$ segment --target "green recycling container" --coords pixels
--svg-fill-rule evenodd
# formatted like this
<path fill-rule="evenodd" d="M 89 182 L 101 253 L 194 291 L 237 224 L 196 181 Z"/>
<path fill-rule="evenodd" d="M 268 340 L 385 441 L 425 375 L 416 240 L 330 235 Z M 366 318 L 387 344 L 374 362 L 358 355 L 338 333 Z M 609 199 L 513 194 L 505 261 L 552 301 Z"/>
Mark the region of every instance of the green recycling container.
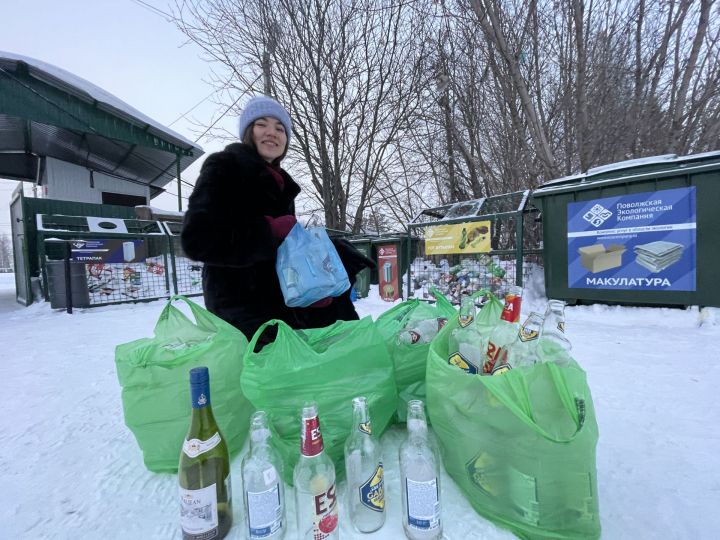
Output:
<path fill-rule="evenodd" d="M 533 193 L 534 202 L 542 209 L 544 270 L 547 296 L 571 302 L 599 302 L 642 305 L 692 305 L 720 307 L 720 289 L 716 285 L 716 277 L 720 264 L 720 212 L 716 209 L 720 196 L 720 151 L 686 156 L 667 155 L 628 161 L 594 168 L 583 174 L 547 182 Z"/>

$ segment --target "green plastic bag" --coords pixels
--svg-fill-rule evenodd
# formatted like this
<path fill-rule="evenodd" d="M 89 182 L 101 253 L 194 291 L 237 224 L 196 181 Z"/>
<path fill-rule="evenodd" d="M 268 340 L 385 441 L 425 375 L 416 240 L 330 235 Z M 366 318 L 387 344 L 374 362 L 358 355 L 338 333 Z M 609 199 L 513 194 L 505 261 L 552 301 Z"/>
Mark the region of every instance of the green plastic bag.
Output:
<path fill-rule="evenodd" d="M 404 422 L 406 418 L 408 401 L 415 399 L 425 400 L 425 377 L 427 356 L 430 348 L 430 343 L 400 343 L 397 339 L 399 333 L 409 321 L 438 318 L 440 317 L 449 319 L 457 316 L 457 312 L 453 305 L 440 293 L 432 288 L 431 293 L 437 299 L 435 304 L 417 299 L 411 299 L 396 305 L 379 316 L 375 323 L 378 330 L 382 336 L 391 355 L 395 371 L 395 380 L 398 391 L 397 416 L 400 421 Z"/>
<path fill-rule="evenodd" d="M 428 412 L 442 449 L 445 467 L 477 512 L 498 525 L 508 528 L 523 539 L 597 539 L 600 535 L 595 454 L 598 432 L 592 399 L 584 371 L 571 359 L 569 367 L 561 367 L 551 362 L 516 368 L 498 376 L 468 375 L 448 363 L 448 336 L 459 324 L 454 320 L 447 324 L 432 343 L 428 358 L 427 379 Z M 479 322 L 490 326 L 498 306 L 488 303 L 478 316 Z"/>
<path fill-rule="evenodd" d="M 241 383 L 244 393 L 258 410 L 265 410 L 269 415 L 278 450 L 284 463 L 283 474 L 285 481 L 292 484 L 293 469 L 300 454 L 300 416 L 302 407 L 306 401 L 315 400 L 318 404 L 325 450 L 335 464 L 338 477 L 344 476 L 344 444 L 352 425 L 352 398 L 364 395 L 368 400 L 373 430 L 379 437 L 389 425 L 395 409 L 396 395 L 392 363 L 386 348 L 370 317 L 355 321 L 339 321 L 326 328 L 295 331 L 282 321 L 272 320 L 260 327 L 250 342 L 245 355 Z M 278 331 L 276 339 L 258 352 L 254 352 L 255 344 L 265 328 L 277 323 Z"/>
<path fill-rule="evenodd" d="M 162 311 L 151 338 L 144 338 L 116 346 L 115 357 L 118 378 L 121 386 L 125 423 L 133 433 L 142 451 L 146 467 L 153 472 L 173 472 L 177 470 L 182 443 L 188 429 L 191 415 L 191 402 L 189 386 L 189 369 L 203 365 L 209 368 L 213 412 L 231 453 L 239 451 L 242 447 L 248 432 L 250 416 L 254 409 L 239 389 L 243 355 L 247 346 L 247 339 L 239 330 L 182 296 L 173 296 Z M 194 318 L 194 323 L 172 304 L 176 299 L 186 302 Z"/>

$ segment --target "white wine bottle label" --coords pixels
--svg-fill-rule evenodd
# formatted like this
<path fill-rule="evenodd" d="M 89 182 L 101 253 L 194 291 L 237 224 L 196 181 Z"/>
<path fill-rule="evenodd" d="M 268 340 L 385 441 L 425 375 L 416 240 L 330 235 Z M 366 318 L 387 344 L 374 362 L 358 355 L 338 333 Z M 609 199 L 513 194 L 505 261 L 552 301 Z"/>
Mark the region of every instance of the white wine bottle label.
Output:
<path fill-rule="evenodd" d="M 183 444 L 183 451 L 189 458 L 194 458 L 216 447 L 221 441 L 221 436 L 217 431 L 211 438 L 204 441 L 199 439 L 195 439 L 185 440 Z"/>
<path fill-rule="evenodd" d="M 421 530 L 431 530 L 440 527 L 440 506 L 437 479 L 423 482 L 417 482 L 407 478 L 406 481 L 407 517 L 408 525 L 413 528 Z"/>
<path fill-rule="evenodd" d="M 217 535 L 218 522 L 217 495 L 216 485 L 213 484 L 207 487 L 196 490 L 190 490 L 180 487 L 179 491 L 181 504 L 181 528 L 186 535 L 192 535 L 191 538 L 199 540 L 211 539 Z"/>
<path fill-rule="evenodd" d="M 282 519 L 282 503 L 280 499 L 280 492 L 279 485 L 277 482 L 271 489 L 260 492 L 247 492 L 248 510 L 248 520 L 250 539 L 264 539 L 276 532 L 283 526 Z"/>

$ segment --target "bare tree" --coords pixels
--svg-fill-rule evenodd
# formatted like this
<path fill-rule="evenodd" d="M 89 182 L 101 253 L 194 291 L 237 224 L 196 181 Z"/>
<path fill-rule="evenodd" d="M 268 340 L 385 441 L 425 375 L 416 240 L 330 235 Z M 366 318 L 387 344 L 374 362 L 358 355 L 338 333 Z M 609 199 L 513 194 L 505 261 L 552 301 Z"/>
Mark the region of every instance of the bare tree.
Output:
<path fill-rule="evenodd" d="M 276 96 L 290 111 L 296 127 L 289 162 L 303 184 L 305 212 L 323 217 L 327 227 L 384 230 L 409 221 L 425 207 L 531 188 L 553 178 L 621 160 L 673 152 L 683 154 L 717 149 L 720 126 L 720 27 L 717 0 L 627 0 L 440 0 L 435 2 L 375 0 L 176 0 L 177 25 L 204 50 L 217 68 L 213 80 L 224 99 L 224 110 L 238 111 L 244 93 L 262 91 Z"/>
<path fill-rule="evenodd" d="M 323 211 L 327 227 L 359 229 L 363 221 L 363 215 L 378 194 L 378 184 L 383 176 L 393 176 L 401 169 L 399 140 L 418 106 L 416 89 L 429 75 L 419 68 L 425 56 L 422 18 L 401 3 L 388 1 L 354 0 L 262 0 L 255 2 L 235 2 L 228 0 L 209 0 L 205 2 L 187 1 L 176 6 L 177 25 L 225 68 L 224 85 L 230 80 L 234 93 L 259 88 L 257 81 L 266 75 L 264 90 L 272 89 L 274 94 L 290 111 L 294 124 L 291 159 L 307 173 L 300 178 L 309 189 L 309 211 Z"/>

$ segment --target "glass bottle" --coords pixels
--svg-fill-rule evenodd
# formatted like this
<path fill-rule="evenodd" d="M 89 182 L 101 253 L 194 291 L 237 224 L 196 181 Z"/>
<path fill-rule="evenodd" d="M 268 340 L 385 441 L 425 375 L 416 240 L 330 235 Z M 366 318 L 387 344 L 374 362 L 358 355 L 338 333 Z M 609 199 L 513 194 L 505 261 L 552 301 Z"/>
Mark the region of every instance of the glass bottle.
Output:
<path fill-rule="evenodd" d="M 243 459 L 241 467 L 243 486 L 243 496 L 246 520 L 246 539 L 251 540 L 269 539 L 278 540 L 284 537 L 287 528 L 284 487 L 282 479 L 282 463 L 277 452 L 271 444 L 271 432 L 268 426 L 267 414 L 263 411 L 256 411 L 251 418 L 250 431 L 250 449 Z"/>
<path fill-rule="evenodd" d="M 221 539 L 226 536 L 232 524 L 231 486 L 228 448 L 214 418 L 210 401 L 209 374 L 207 366 L 190 369 L 190 386 L 192 402 L 192 412 L 190 426 L 183 444 L 179 462 L 178 475 L 181 510 L 181 524 L 183 540 L 203 540 L 209 538 Z"/>
<path fill-rule="evenodd" d="M 475 300 L 470 296 L 462 297 L 459 315 L 459 326 L 453 330 L 448 339 L 448 348 L 450 352 L 448 359 L 449 364 L 456 366 L 469 374 L 477 374 L 481 373 L 488 342 L 477 329 L 474 323 L 476 312 Z"/>
<path fill-rule="evenodd" d="M 540 361 L 538 357 L 537 350 L 538 343 L 544 319 L 544 315 L 532 311 L 520 328 L 517 338 L 508 351 L 506 362 L 507 368 L 514 368 L 523 365 L 531 365 Z"/>
<path fill-rule="evenodd" d="M 540 335 L 538 347 L 544 360 L 550 360 L 560 365 L 567 365 L 570 361 L 569 353 L 573 346 L 565 334 L 565 318 L 564 314 L 565 302 L 560 300 L 549 300 L 545 314 L 545 318 Z"/>
<path fill-rule="evenodd" d="M 408 403 L 407 418 L 408 437 L 399 447 L 403 521 L 403 526 L 406 536 L 411 540 L 434 540 L 442 537 L 442 530 L 440 500 L 440 481 L 438 452 L 428 438 L 428 431 L 423 402 L 419 400 L 412 400 Z"/>
<path fill-rule="evenodd" d="M 366 397 L 357 397 L 352 400 L 353 412 L 353 418 L 350 436 L 346 440 L 344 449 L 347 480 L 347 501 L 350 519 L 356 529 L 360 532 L 367 533 L 376 531 L 382 527 L 385 519 L 384 474 L 381 446 L 372 433 L 372 427 Z"/>
<path fill-rule="evenodd" d="M 419 343 L 421 344 L 430 343 L 447 322 L 447 318 L 441 317 L 437 317 L 439 318 L 411 320 L 406 325 L 398 334 L 398 343 L 413 344 Z"/>
<path fill-rule="evenodd" d="M 301 416 L 301 454 L 293 475 L 295 491 L 298 539 L 307 540 L 335 540 L 339 539 L 338 510 L 334 464 L 324 451 L 323 441 L 320 426 L 317 403 L 312 400 L 304 405 Z"/>
<path fill-rule="evenodd" d="M 520 328 L 519 322 L 521 309 L 522 291 L 522 287 L 512 286 L 506 296 L 504 306 L 499 322 L 493 329 L 490 336 L 484 365 L 483 366 L 483 375 L 498 374 L 503 373 L 507 368 L 506 363 L 508 352 L 510 348 L 517 338 Z"/>

